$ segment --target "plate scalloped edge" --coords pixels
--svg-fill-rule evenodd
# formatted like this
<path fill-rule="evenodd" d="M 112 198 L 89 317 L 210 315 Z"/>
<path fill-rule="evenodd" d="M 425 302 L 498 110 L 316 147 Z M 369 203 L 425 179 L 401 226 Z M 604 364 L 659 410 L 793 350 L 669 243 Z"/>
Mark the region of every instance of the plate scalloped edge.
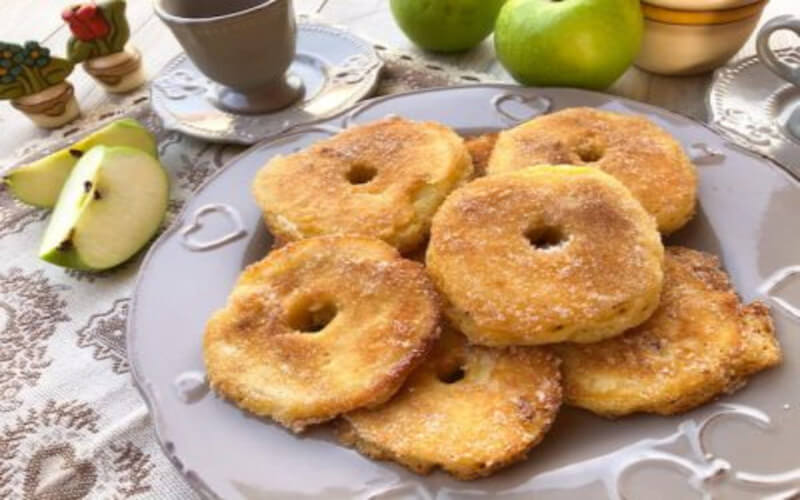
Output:
<path fill-rule="evenodd" d="M 198 492 L 209 498 L 219 498 L 212 488 L 208 485 L 194 472 L 184 467 L 177 451 L 167 435 L 166 426 L 155 402 L 158 398 L 158 392 L 144 376 L 134 355 L 137 351 L 135 322 L 137 299 L 144 273 L 161 244 L 183 228 L 192 200 L 189 200 L 174 221 L 151 246 L 140 268 L 128 316 L 126 344 L 134 384 L 142 395 L 153 418 L 157 440 L 166 455 L 177 469 Z M 199 195 L 231 166 L 247 156 L 254 150 L 261 149 L 297 134 L 302 134 L 312 130 L 334 133 L 342 128 L 333 124 L 338 122 L 344 126 L 351 124 L 357 116 L 382 103 L 407 96 L 474 88 L 491 89 L 513 95 L 521 91 L 547 93 L 570 92 L 585 92 L 572 89 L 524 89 L 515 85 L 497 84 L 478 84 L 423 90 L 371 99 L 330 117 L 290 128 L 280 135 L 261 141 L 232 160 L 225 166 L 208 178 L 195 194 Z M 751 151 L 719 135 L 713 127 L 684 116 L 649 105 L 594 92 L 586 93 L 605 97 L 663 116 L 669 116 L 681 120 L 687 120 L 702 127 L 721 138 L 724 146 L 753 158 L 767 161 L 784 172 L 796 181 L 800 181 L 794 173 L 762 154 Z M 760 425 L 769 420 L 763 413 L 722 403 L 698 426 L 694 421 L 694 432 L 701 434 L 708 423 L 715 421 L 718 415 L 738 414 Z M 712 478 L 725 466 L 717 461 L 717 457 L 704 454 L 698 458 L 707 460 L 702 470 L 696 468 L 689 481 Z M 770 476 L 737 472 L 741 480 L 750 483 L 774 484 L 776 475 Z M 690 145 L 702 153 L 699 159 L 712 161 L 723 153 L 703 143 Z M 792 476 L 784 481 L 794 487 L 796 482 L 800 493 L 800 471 L 795 471 L 798 477 Z M 543 110 L 539 99 L 535 109 L 544 112 L 549 111 L 549 105 Z M 684 466 L 687 462 L 676 456 L 674 462 Z M 796 320 L 800 320 L 791 310 L 783 309 Z M 521 118 L 502 113 L 513 121 Z M 702 483 L 691 486 L 701 492 Z M 706 465 L 715 467 L 709 475 Z M 608 492 L 619 491 L 609 487 Z M 779 306 L 781 302 L 772 300 Z M 693 447 L 695 451 L 701 448 Z"/>

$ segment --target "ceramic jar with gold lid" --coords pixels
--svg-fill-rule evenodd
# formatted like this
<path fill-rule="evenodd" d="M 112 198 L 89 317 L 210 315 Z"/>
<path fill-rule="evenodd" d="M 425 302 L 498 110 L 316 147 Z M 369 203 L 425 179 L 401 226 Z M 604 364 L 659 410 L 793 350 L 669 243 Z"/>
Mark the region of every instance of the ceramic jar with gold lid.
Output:
<path fill-rule="evenodd" d="M 642 9 L 645 19 L 645 29 L 641 50 L 635 64 L 646 71 L 668 75 L 692 75 L 710 71 L 722 65 L 740 50 L 755 29 L 768 0 L 648 0 L 642 3 Z"/>

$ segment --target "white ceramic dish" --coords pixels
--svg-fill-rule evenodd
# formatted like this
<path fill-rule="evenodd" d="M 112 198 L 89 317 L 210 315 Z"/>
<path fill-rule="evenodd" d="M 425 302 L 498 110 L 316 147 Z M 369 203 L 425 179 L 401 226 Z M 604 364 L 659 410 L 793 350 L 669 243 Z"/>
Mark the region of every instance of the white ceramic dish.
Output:
<path fill-rule="evenodd" d="M 796 221 L 800 208 L 800 182 L 778 166 L 741 150 L 702 125 L 654 107 L 603 94 L 567 89 L 535 89 L 501 85 L 481 85 L 425 91 L 376 99 L 326 121 L 295 129 L 249 149 L 198 190 L 174 225 L 154 244 L 144 262 L 130 309 L 127 346 L 134 377 L 150 407 L 164 451 L 192 485 L 205 497 L 230 499 L 345 498 L 382 499 L 419 498 L 473 498 L 486 495 L 503 499 L 644 499 L 723 498 L 727 499 L 788 498 L 800 491 L 797 446 L 800 441 L 800 288 L 800 232 Z M 372 461 L 339 444 L 325 425 L 299 437 L 268 421 L 255 418 L 210 394 L 204 382 L 201 344 L 205 322 L 212 311 L 222 306 L 241 268 L 265 255 L 271 242 L 249 190 L 253 176 L 271 156 L 301 149 L 354 123 L 365 123 L 391 114 L 446 123 L 465 135 L 508 127 L 546 111 L 580 105 L 645 115 L 672 133 L 697 163 L 700 177 L 699 210 L 695 220 L 668 241 L 719 254 L 745 300 L 764 298 L 771 306 L 787 361 L 780 367 L 758 376 L 742 391 L 687 414 L 670 418 L 640 415 L 611 422 L 577 410 L 564 410 L 544 443 L 532 451 L 528 460 L 487 479 L 461 483 L 440 472 L 422 478 L 395 464 Z"/>

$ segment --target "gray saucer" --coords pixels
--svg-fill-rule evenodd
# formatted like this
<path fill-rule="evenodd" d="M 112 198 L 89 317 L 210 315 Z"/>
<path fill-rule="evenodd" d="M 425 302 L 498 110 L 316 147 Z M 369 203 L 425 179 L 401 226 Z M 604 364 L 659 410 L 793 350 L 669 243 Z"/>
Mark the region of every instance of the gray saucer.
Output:
<path fill-rule="evenodd" d="M 305 96 L 289 107 L 269 114 L 254 115 L 234 114 L 214 104 L 219 98 L 216 84 L 201 74 L 185 54 L 178 55 L 155 78 L 151 86 L 151 100 L 153 108 L 163 121 L 165 127 L 208 141 L 250 144 L 275 135 L 293 126 L 318 120 L 343 111 L 372 92 L 377 82 L 382 64 L 371 45 L 347 32 L 330 26 L 312 23 L 300 23 L 298 27 L 297 52 L 289 73 L 305 87 Z"/>
<path fill-rule="evenodd" d="M 728 138 L 751 150 L 775 160 L 791 170 L 795 175 L 800 176 L 800 88 L 785 81 L 770 71 L 757 56 L 744 59 L 735 65 L 717 70 L 707 97 L 709 121 L 714 128 Z M 775 54 L 782 60 L 794 64 L 800 63 L 800 46 L 776 50 Z"/>
<path fill-rule="evenodd" d="M 292 73 L 288 73 L 282 78 L 265 88 L 260 88 L 262 92 L 254 94 L 245 94 L 225 86 L 215 84 L 210 98 L 213 104 L 217 107 L 235 114 L 241 114 L 256 115 L 276 112 L 287 108 L 302 98 L 305 91 L 304 84 L 301 78 Z"/>

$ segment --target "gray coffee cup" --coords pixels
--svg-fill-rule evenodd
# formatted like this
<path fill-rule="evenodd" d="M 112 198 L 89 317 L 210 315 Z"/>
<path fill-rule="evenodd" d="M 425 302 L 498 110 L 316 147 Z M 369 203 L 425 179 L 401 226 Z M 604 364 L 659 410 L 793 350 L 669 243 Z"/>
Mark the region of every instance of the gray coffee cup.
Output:
<path fill-rule="evenodd" d="M 779 59 L 775 53 L 770 47 L 769 42 L 770 38 L 776 31 L 785 30 L 792 31 L 800 37 L 800 17 L 789 15 L 782 15 L 767 22 L 758 33 L 756 44 L 757 52 L 760 59 L 772 72 L 793 85 L 800 87 L 800 67 L 794 67 Z M 786 126 L 789 132 L 797 138 L 800 138 L 800 105 L 791 113 Z"/>
<path fill-rule="evenodd" d="M 189 57 L 203 74 L 218 84 L 212 95 L 216 105 L 234 113 L 247 114 L 265 113 L 287 107 L 304 93 L 302 81 L 294 75 L 286 74 L 294 57 L 297 32 L 292 0 L 154 0 L 156 14 L 171 30 Z"/>

